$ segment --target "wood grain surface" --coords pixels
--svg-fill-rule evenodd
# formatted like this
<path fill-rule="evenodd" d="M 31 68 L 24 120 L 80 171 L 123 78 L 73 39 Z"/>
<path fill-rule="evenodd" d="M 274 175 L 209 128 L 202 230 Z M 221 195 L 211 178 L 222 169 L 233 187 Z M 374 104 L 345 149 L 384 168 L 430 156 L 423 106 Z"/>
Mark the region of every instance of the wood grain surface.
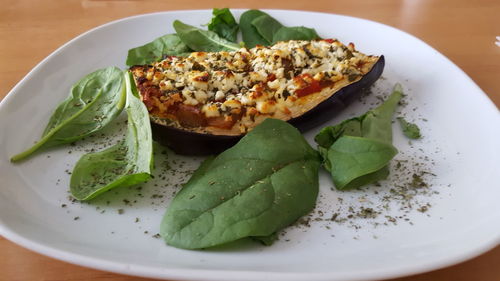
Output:
<path fill-rule="evenodd" d="M 444 1 L 414 0 L 394 1 L 390 0 L 332 1 L 323 0 L 309 1 L 278 0 L 257 2 L 248 0 L 236 1 L 200 1 L 186 0 L 182 1 L 94 0 L 69 1 L 47 0 L 36 1 L 24 0 L 2 0 L 0 10 L 0 99 L 4 97 L 30 70 L 44 58 L 67 41 L 84 32 L 99 25 L 124 17 L 151 12 L 186 9 L 209 9 L 215 7 L 246 8 L 266 8 L 316 11 L 341 14 L 373 20 L 401 29 L 421 39 L 435 48 L 449 58 L 462 69 L 476 82 L 498 107 L 500 106 L 500 47 L 495 45 L 495 36 L 500 36 L 500 1 L 496 0 L 487 1 L 449 0 Z M 98 280 L 103 281 L 150 280 L 89 269 L 56 260 L 34 253 L 0 237 L 0 280 Z M 500 246 L 469 261 L 440 270 L 394 280 L 409 281 L 452 280 L 456 281 L 475 280 L 500 280 Z"/>

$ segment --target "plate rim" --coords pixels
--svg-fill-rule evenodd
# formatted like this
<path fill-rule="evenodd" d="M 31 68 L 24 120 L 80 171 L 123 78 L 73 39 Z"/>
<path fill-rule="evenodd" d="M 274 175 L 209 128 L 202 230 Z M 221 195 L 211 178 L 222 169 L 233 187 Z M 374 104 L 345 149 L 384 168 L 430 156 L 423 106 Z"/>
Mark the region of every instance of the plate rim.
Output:
<path fill-rule="evenodd" d="M 187 269 L 171 268 L 163 269 L 158 267 L 123 263 L 76 253 L 47 245 L 28 238 L 7 227 L 0 215 L 0 235 L 12 242 L 24 248 L 52 258 L 73 264 L 105 271 L 136 276 L 156 278 L 166 278 L 208 280 L 231 280 L 238 279 L 249 280 L 256 279 L 279 280 L 303 280 L 304 276 L 311 280 L 321 280 L 330 279 L 331 272 L 316 273 L 304 272 L 296 272 L 292 273 L 263 271 L 224 270 L 216 269 Z M 427 272 L 457 264 L 478 256 L 494 248 L 500 244 L 500 230 L 497 237 L 485 242 L 480 245 L 463 252 L 459 255 L 452 256 L 436 261 L 401 267 L 394 270 L 387 270 L 352 273 L 334 276 L 335 280 L 361 280 L 393 278 Z M 71 39 L 52 52 L 29 71 L 7 94 L 0 102 L 0 111 L 10 101 L 21 86 L 39 71 L 42 66 L 50 59 L 55 56 L 69 45 L 100 29 L 126 21 L 138 18 L 160 15 L 195 12 L 211 12 L 211 9 L 186 9 L 184 10 L 169 10 L 135 15 L 114 20 L 92 28 Z M 481 103 L 494 109 L 497 107 L 484 91 L 456 64 L 436 49 L 419 38 L 407 32 L 383 23 L 347 15 L 313 11 L 278 9 L 260 9 L 269 12 L 291 12 L 307 14 L 318 14 L 341 17 L 349 19 L 373 24 L 399 32 L 416 40 L 430 48 L 439 56 L 456 67 L 459 71 L 482 95 Z M 230 9 L 234 11 L 242 12 L 248 9 Z"/>

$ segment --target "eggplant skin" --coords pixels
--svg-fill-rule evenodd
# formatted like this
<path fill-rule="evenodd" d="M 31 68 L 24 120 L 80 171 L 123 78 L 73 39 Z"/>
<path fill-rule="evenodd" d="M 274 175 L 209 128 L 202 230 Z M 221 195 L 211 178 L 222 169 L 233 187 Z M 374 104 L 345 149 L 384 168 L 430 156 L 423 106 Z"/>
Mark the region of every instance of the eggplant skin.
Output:
<path fill-rule="evenodd" d="M 304 132 L 318 126 L 329 120 L 358 98 L 372 86 L 382 74 L 385 64 L 384 56 L 382 55 L 373 66 L 370 71 L 363 76 L 359 81 L 348 85 L 342 88 L 312 109 L 302 115 L 292 119 L 287 121 L 302 132 Z M 156 123 L 153 119 L 151 123 L 152 127 L 153 139 L 163 145 L 167 146 L 178 154 L 185 155 L 203 155 L 218 154 L 236 144 L 244 135 L 231 136 L 225 135 L 202 134 Z"/>
<path fill-rule="evenodd" d="M 203 134 L 163 125 L 151 121 L 151 126 L 153 135 L 153 139 L 163 145 L 168 147 L 178 154 L 183 155 L 205 155 L 218 154 L 231 147 L 239 141 L 244 135 L 236 136 Z"/>

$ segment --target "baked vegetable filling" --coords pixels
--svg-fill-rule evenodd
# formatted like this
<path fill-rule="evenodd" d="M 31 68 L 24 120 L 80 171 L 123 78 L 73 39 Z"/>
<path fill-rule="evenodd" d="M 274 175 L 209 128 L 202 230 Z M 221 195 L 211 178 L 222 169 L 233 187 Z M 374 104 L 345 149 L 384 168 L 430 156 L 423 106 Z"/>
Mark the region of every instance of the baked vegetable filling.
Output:
<path fill-rule="evenodd" d="M 134 66 L 130 68 L 141 96 L 155 122 L 203 133 L 239 135 L 248 131 L 269 117 L 285 120 L 291 119 L 301 115 L 325 100 L 338 90 L 361 79 L 378 60 L 379 56 L 369 56 L 356 51 L 352 43 L 346 46 L 334 39 L 309 41 L 284 41 L 268 47 L 260 46 L 250 49 L 243 48 L 234 52 L 193 52 L 187 57 L 170 56 L 152 65 Z"/>

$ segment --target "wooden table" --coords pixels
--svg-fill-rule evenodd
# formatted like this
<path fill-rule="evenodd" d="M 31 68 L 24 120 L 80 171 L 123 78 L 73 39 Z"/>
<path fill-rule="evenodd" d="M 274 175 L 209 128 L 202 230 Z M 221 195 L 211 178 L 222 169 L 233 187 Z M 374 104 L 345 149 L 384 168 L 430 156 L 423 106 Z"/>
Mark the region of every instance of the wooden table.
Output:
<path fill-rule="evenodd" d="M 416 0 L 396 1 L 387 0 L 335 1 L 328 0 L 304 1 L 279 0 L 258 2 L 249 0 L 237 1 L 220 0 L 216 1 L 185 0 L 176 2 L 161 0 L 152 1 L 116 0 L 92 0 L 70 1 L 44 0 L 39 1 L 19 0 L 3 0 L 0 9 L 0 98 L 4 97 L 17 82 L 40 61 L 64 43 L 85 31 L 110 21 L 129 16 L 158 11 L 186 9 L 201 9 L 217 7 L 244 8 L 269 8 L 317 11 L 335 13 L 364 18 L 384 23 L 413 34 L 426 42 L 448 57 L 460 67 L 486 92 L 496 105 L 500 107 L 500 48 L 494 44 L 496 36 L 500 36 L 500 1 L 493 0 L 487 1 L 448 0 L 444 1 Z M 90 280 L 94 279 L 111 281 L 124 280 L 148 280 L 98 271 L 73 265 L 42 256 L 20 247 L 0 237 L 0 251 L 2 255 L 0 265 L 0 280 Z M 500 280 L 500 246 L 476 258 L 458 265 L 424 274 L 398 279 L 407 281 L 440 280 Z"/>

